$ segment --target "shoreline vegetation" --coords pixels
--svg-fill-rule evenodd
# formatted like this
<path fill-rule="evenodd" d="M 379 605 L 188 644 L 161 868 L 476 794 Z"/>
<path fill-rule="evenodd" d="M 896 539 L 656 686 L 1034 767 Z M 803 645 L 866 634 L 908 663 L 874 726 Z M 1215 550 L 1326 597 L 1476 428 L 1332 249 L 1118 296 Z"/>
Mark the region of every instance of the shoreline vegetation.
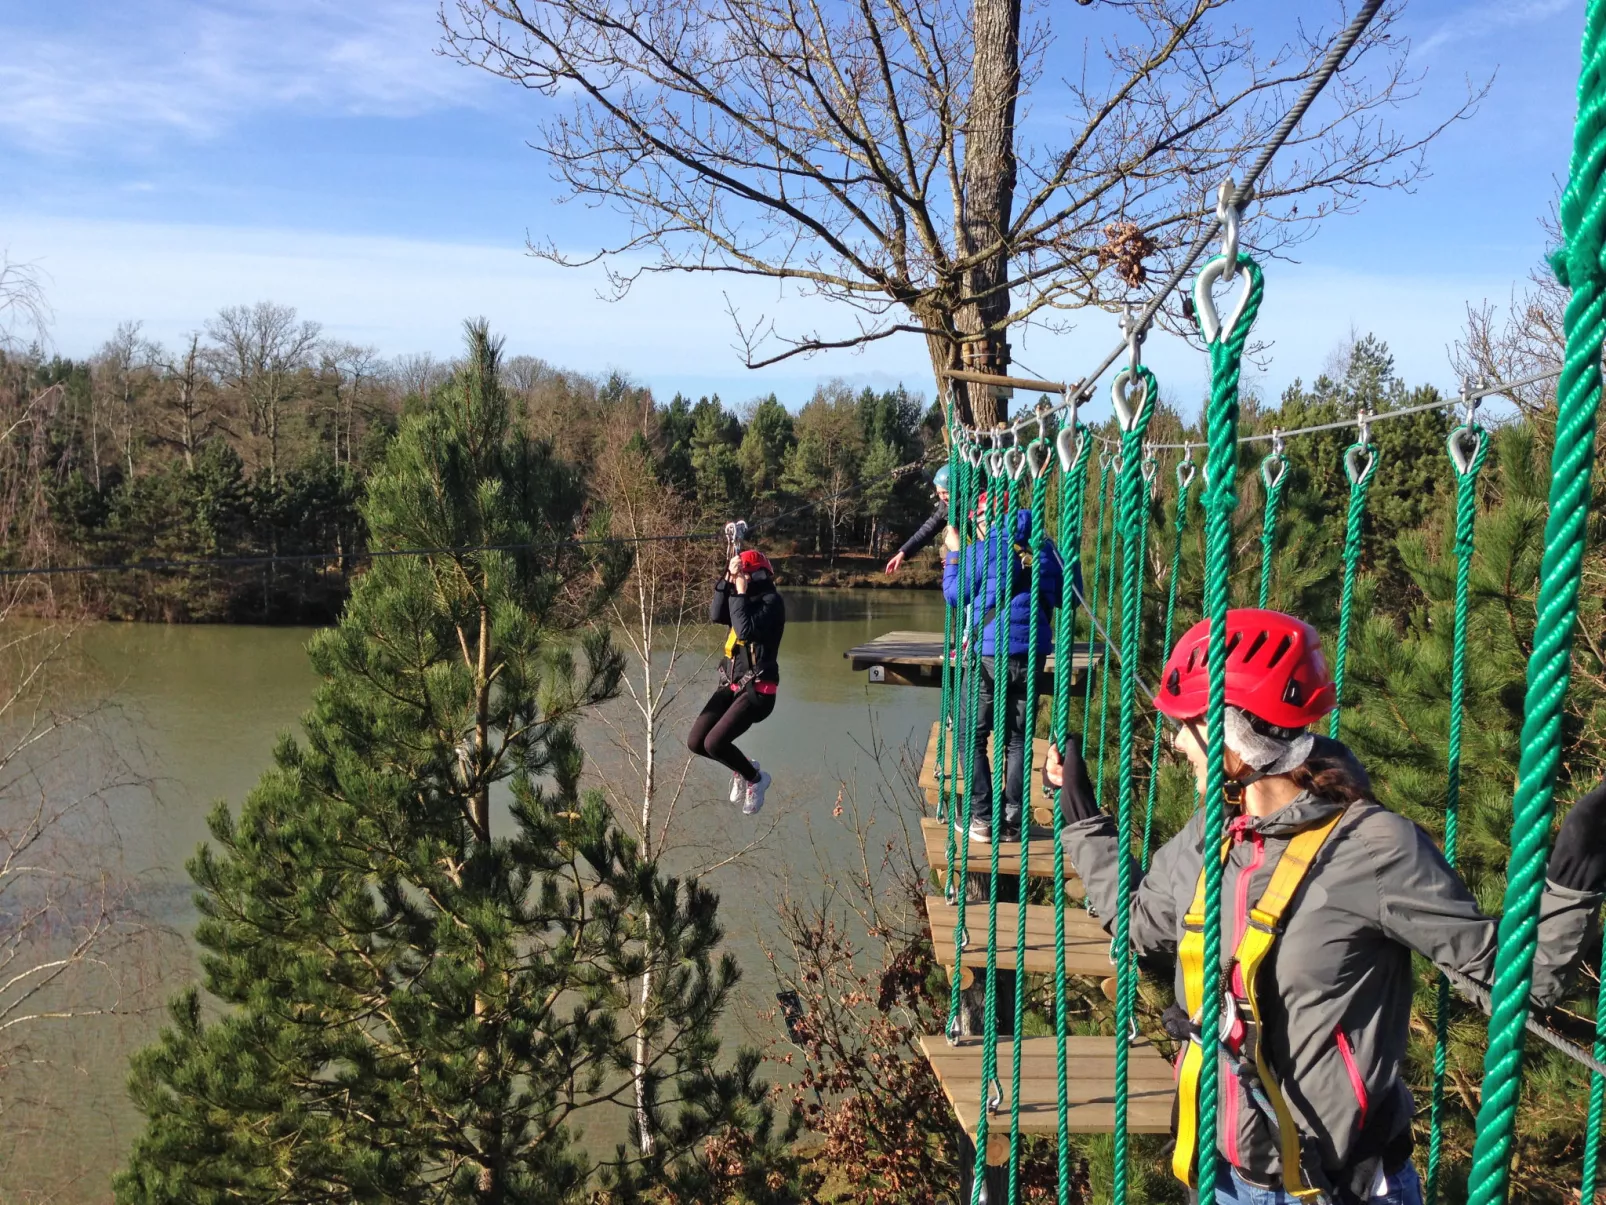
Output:
<path fill-rule="evenodd" d="M 462 404 L 452 374 L 461 365 L 422 354 L 383 358 L 376 349 L 334 340 L 290 307 L 265 301 L 223 308 L 173 348 L 147 339 L 139 321 L 122 322 L 94 355 L 76 360 L 29 349 L 0 350 L 0 416 L 26 454 L 4 487 L 27 520 L 8 531 L 0 562 L 7 569 L 125 566 L 141 562 L 208 561 L 206 568 L 73 573 L 35 579 L 32 606 L 49 612 L 67 606 L 94 617 L 162 622 L 333 623 L 369 561 L 364 505 L 370 481 L 407 418 Z M 598 466 L 635 454 L 675 500 L 671 539 L 746 519 L 765 549 L 782 558 L 793 586 L 935 585 L 937 566 L 912 565 L 892 583 L 876 580 L 897 545 L 930 514 L 933 494 L 921 467 L 943 459 L 941 410 L 902 386 L 880 391 L 827 381 L 805 400 L 762 395 L 733 408 L 716 396 L 662 400 L 624 374 L 585 375 L 522 354 L 497 365 L 513 431 L 579 470 L 584 497 L 568 529 L 549 533 L 552 540 L 596 539 L 620 525 L 598 480 Z M 723 539 L 712 533 L 705 542 L 710 573 L 723 556 Z"/>

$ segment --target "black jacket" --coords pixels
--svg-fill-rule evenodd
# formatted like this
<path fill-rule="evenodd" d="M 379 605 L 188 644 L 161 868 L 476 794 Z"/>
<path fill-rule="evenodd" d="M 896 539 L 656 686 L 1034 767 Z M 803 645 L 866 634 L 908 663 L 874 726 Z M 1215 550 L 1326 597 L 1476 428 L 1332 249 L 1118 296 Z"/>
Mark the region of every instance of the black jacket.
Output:
<path fill-rule="evenodd" d="M 785 626 L 785 602 L 771 581 L 751 583 L 747 595 L 738 594 L 732 583 L 721 579 L 715 586 L 710 611 L 710 623 L 728 624 L 736 640 L 721 668 L 725 680 L 732 683 L 740 682 L 753 669 L 755 680 L 772 683 L 780 682 L 777 656 Z"/>
<path fill-rule="evenodd" d="M 905 558 L 912 557 L 933 541 L 948 525 L 948 509 L 945 505 L 938 508 L 904 543 L 899 551 Z"/>

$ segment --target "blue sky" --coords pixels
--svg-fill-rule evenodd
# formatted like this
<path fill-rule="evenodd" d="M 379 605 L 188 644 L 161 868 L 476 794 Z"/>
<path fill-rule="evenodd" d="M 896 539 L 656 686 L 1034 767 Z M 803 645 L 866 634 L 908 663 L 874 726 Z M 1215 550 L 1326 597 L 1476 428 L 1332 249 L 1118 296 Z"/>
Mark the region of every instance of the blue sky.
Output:
<path fill-rule="evenodd" d="M 661 394 L 718 392 L 732 404 L 773 390 L 794 407 L 825 377 L 930 389 L 923 347 L 915 339 L 750 373 L 739 363 L 723 293 L 733 288 L 741 305 L 808 322 L 807 303 L 779 297 L 774 286 L 657 277 L 616 305 L 596 298 L 597 277 L 552 267 L 523 253 L 529 234 L 580 248 L 596 242 L 595 214 L 558 204 L 544 164 L 524 143 L 539 113 L 536 97 L 438 56 L 435 5 L 429 0 L 231 0 L 86 0 L 46 5 L 9 0 L 0 13 L 0 248 L 41 268 L 54 310 L 53 343 L 63 354 L 86 355 L 123 319 L 142 319 L 150 336 L 172 341 L 224 305 L 269 297 L 385 353 L 455 353 L 464 316 L 486 314 L 515 351 L 585 371 L 623 370 Z M 1475 119 L 1451 129 L 1430 151 L 1431 175 L 1410 194 L 1380 194 L 1297 249 L 1297 262 L 1271 265 L 1260 332 L 1274 344 L 1259 388 L 1273 395 L 1296 375 L 1309 379 L 1351 330 L 1383 335 L 1408 379 L 1451 385 L 1447 354 L 1469 303 L 1505 303 L 1544 251 L 1540 222 L 1566 173 L 1584 0 L 1408 0 L 1403 23 L 1427 82 L 1395 119 L 1409 130 L 1450 109 L 1470 81 L 1495 80 Z M 1066 379 L 1115 340 L 1113 319 L 1092 313 L 1068 337 L 1032 337 L 1016 348 L 1019 363 Z M 1180 342 L 1156 339 L 1148 352 L 1171 395 L 1186 403 L 1204 390 L 1206 364 Z M 1240 21 L 1286 21 L 1288 0 L 1243 0 Z M 1300 15 L 1332 19 L 1332 0 L 1298 0 Z"/>

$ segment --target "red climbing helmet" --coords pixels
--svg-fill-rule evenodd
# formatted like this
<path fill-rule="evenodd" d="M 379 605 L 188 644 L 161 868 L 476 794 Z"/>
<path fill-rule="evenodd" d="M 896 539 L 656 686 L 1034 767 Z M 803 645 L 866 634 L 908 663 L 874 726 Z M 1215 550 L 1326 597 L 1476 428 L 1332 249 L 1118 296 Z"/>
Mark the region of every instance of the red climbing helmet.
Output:
<path fill-rule="evenodd" d="M 739 553 L 739 573 L 750 576 L 760 572 L 773 576 L 773 567 L 766 555 L 755 549 L 745 549 Z"/>
<path fill-rule="evenodd" d="M 1302 620 L 1277 611 L 1244 608 L 1228 610 L 1225 702 L 1277 727 L 1299 729 L 1310 725 L 1333 708 L 1337 695 L 1314 628 Z M 1177 720 L 1194 719 L 1206 713 L 1208 696 L 1207 650 L 1210 626 L 1209 619 L 1195 624 L 1177 643 L 1165 665 L 1156 703 L 1161 712 Z"/>

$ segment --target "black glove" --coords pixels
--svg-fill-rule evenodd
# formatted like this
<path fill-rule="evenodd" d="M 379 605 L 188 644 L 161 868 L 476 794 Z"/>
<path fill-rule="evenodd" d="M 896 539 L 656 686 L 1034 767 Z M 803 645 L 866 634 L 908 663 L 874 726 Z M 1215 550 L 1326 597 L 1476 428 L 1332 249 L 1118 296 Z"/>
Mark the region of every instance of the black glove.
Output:
<path fill-rule="evenodd" d="M 1051 796 L 1058 789 L 1062 814 L 1067 823 L 1096 818 L 1100 812 L 1091 780 L 1081 754 L 1080 739 L 1076 734 L 1069 734 L 1066 746 L 1061 752 L 1061 772 L 1064 785 L 1057 788 L 1051 784 L 1045 762 L 1042 775 L 1045 796 Z"/>
<path fill-rule="evenodd" d="M 1563 822 L 1556 839 L 1548 864 L 1547 877 L 1556 884 L 1576 890 L 1596 893 L 1606 891 L 1606 779 L 1596 788 L 1577 800 Z"/>

